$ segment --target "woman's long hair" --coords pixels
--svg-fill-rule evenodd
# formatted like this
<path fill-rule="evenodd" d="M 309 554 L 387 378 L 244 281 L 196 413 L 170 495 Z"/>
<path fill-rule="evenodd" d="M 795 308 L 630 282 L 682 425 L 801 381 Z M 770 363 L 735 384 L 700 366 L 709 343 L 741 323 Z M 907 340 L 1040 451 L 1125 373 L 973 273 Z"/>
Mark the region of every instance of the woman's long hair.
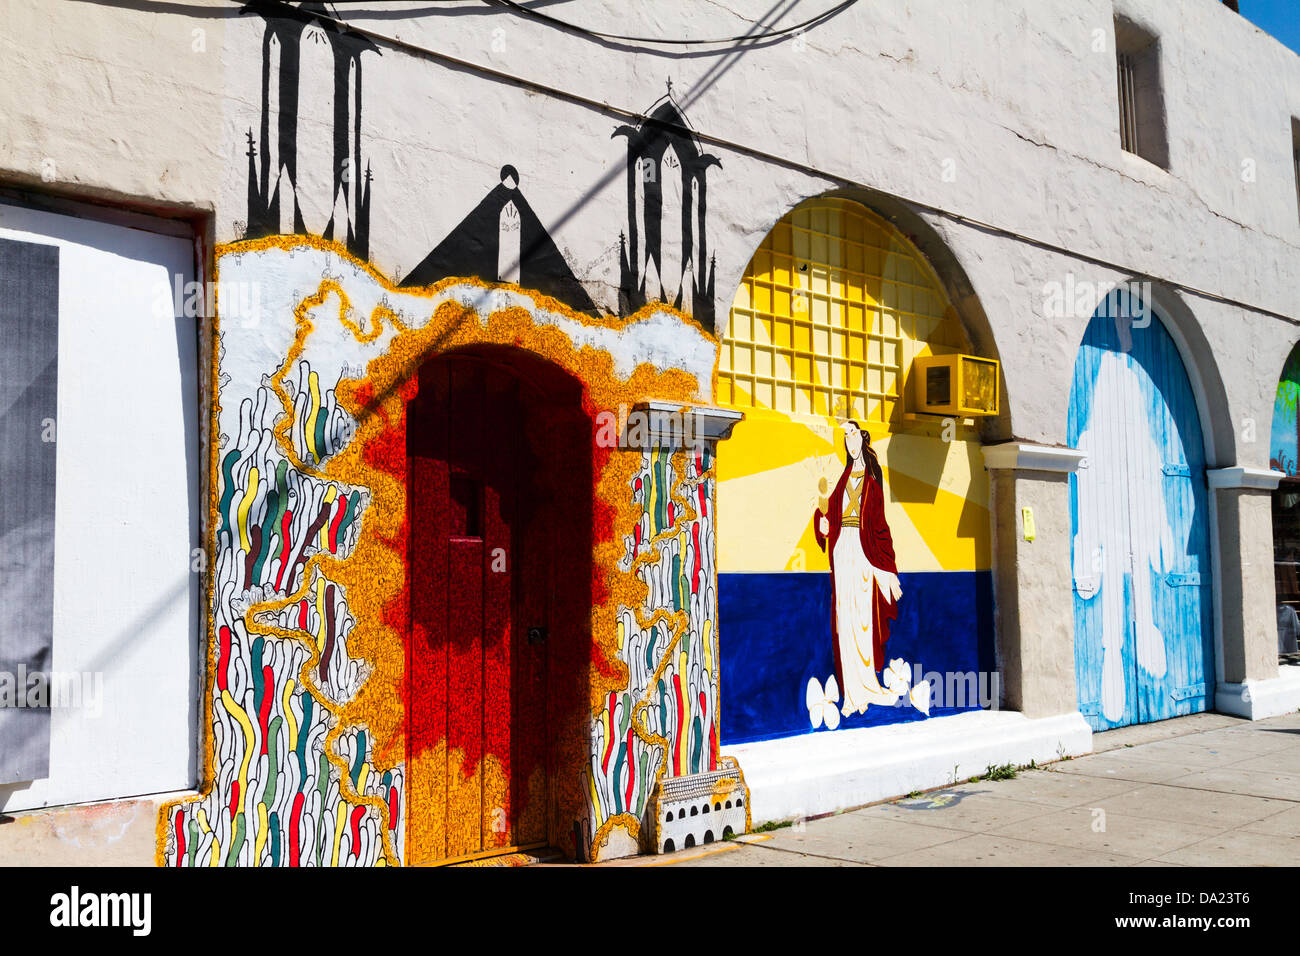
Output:
<path fill-rule="evenodd" d="M 855 419 L 844 422 L 845 426 L 850 424 L 858 428 L 863 440 L 863 458 L 866 471 L 872 476 L 877 483 L 883 485 L 883 473 L 876 453 L 872 447 L 869 433 Z M 846 463 L 845 470 L 842 478 L 850 473 L 853 468 L 853 459 L 848 449 L 846 434 L 845 439 Z"/>

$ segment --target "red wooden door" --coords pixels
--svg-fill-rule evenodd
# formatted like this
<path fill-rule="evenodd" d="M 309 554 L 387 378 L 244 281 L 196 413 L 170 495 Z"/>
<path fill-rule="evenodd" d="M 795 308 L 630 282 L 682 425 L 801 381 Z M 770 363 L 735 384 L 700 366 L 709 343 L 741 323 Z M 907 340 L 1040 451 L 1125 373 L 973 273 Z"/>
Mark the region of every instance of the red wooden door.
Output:
<path fill-rule="evenodd" d="M 547 788 L 546 731 L 546 641 L 529 638 L 529 625 L 545 626 L 547 566 L 545 550 L 525 542 L 529 510 L 521 490 L 526 485 L 519 430 L 525 417 L 518 379 L 502 369 L 478 360 L 447 358 L 430 364 L 421 371 L 418 396 L 408 410 L 409 497 L 412 637 L 410 662 L 409 735 L 411 861 L 417 863 L 478 854 L 545 841 Z"/>

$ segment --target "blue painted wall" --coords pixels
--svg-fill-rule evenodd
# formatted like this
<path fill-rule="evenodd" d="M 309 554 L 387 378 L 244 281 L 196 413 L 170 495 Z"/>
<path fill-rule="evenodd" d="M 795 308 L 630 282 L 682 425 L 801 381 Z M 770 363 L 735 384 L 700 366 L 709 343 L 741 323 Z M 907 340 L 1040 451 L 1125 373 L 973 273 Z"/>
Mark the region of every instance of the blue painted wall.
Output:
<path fill-rule="evenodd" d="M 810 676 L 823 683 L 834 672 L 830 574 L 825 572 L 719 573 L 719 643 L 721 662 L 721 727 L 723 745 L 812 733 L 805 697 Z M 900 573 L 903 595 L 886 650 L 887 661 L 900 657 L 928 672 L 994 674 L 993 575 L 988 571 Z M 872 707 L 864 714 L 843 718 L 836 732 L 822 728 L 818 733 L 837 733 L 850 728 L 927 719 L 906 702 L 897 707 Z M 931 717 L 978 709 L 978 695 L 965 708 L 933 707 Z"/>

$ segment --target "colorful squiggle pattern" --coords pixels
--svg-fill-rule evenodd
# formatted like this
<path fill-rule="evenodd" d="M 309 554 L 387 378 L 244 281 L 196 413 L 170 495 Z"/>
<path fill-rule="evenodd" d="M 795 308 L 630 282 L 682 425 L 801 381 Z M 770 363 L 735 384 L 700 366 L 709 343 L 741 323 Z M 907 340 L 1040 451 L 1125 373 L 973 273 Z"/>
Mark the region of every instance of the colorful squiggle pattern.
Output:
<path fill-rule="evenodd" d="M 617 626 L 619 658 L 628 666 L 628 690 L 610 693 L 605 709 L 592 722 L 593 755 L 585 775 L 592 809 L 591 828 L 596 855 L 609 828 L 622 824 L 638 840 L 653 791 L 661 776 L 681 776 L 719 768 L 715 626 L 717 611 L 714 548 L 712 451 L 703 447 L 697 451 L 651 450 L 642 455 L 641 467 L 629 484 L 630 497 L 640 507 L 636 522 L 624 539 L 626 551 L 619 563 L 620 570 L 633 570 L 645 588 L 645 603 L 639 608 L 620 607 Z"/>
<path fill-rule="evenodd" d="M 571 314 L 557 303 L 511 289 L 488 290 L 471 280 L 449 281 L 427 290 L 402 291 L 328 240 L 275 237 L 230 247 L 218 261 L 235 265 L 252 254 L 243 274 L 270 282 L 274 322 L 293 314 L 288 353 L 271 356 L 267 337 L 223 339 L 217 393 L 237 404 L 214 409 L 214 430 L 220 432 L 213 493 L 214 562 L 209 673 L 210 730 L 201 796 L 164 806 L 159 827 L 159 860 L 169 865 L 400 865 L 410 851 L 402 735 L 406 580 L 402 384 L 430 350 L 483 341 L 532 348 L 585 381 L 594 409 L 654 396 L 685 399 L 698 394 L 704 341 L 683 317 L 661 308 L 612 326 Z M 592 751 L 562 769 L 557 802 L 572 825 L 574 854 L 596 859 L 616 826 L 638 840 L 651 795 L 660 777 L 718 767 L 712 462 L 709 451 L 610 455 L 593 489 L 604 524 L 594 544 L 598 591 L 592 610 Z M 664 341 L 678 342 L 687 370 L 662 366 Z M 313 284 L 289 294 L 294 275 Z"/>
<path fill-rule="evenodd" d="M 220 460 L 214 614 L 216 641 L 211 709 L 216 785 L 206 799 L 181 805 L 173 811 L 163 856 L 169 865 L 369 866 L 384 860 L 386 842 L 398 863 L 403 843 L 403 771 L 399 766 L 378 773 L 372 763 L 372 743 L 364 728 L 348 728 L 339 735 L 335 758 L 347 771 L 342 773 L 327 756 L 326 739 L 336 720 L 329 710 L 354 695 L 367 675 L 366 663 L 349 658 L 346 642 L 353 623 L 343 588 L 309 565 L 316 554 L 346 559 L 357 541 L 368 493 L 302 473 L 277 448 L 273 428 L 283 409 L 270 388 L 265 386 L 240 405 L 239 432 Z M 321 394 L 318 374 L 302 361 L 296 369 L 292 441 L 303 460 L 320 461 L 337 451 L 351 434 L 351 422 L 334 401 L 333 388 Z M 281 611 L 253 612 L 254 620 L 275 630 L 300 634 L 299 641 L 249 632 L 248 613 L 260 604 L 292 598 Z M 345 778 L 354 794 L 370 798 L 366 803 L 350 801 L 342 791 Z M 299 681 L 309 667 L 314 693 Z"/>

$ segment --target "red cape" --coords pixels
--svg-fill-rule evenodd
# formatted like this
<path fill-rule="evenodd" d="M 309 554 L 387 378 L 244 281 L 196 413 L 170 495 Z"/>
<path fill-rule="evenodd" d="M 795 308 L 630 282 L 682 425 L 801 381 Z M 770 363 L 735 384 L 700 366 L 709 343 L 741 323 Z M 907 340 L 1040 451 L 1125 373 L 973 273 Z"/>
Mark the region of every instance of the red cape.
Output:
<path fill-rule="evenodd" d="M 867 468 L 858 533 L 861 548 L 872 566 L 896 575 L 897 569 L 891 534 L 884 515 L 882 485 Z M 819 509 L 814 515 L 814 529 L 819 547 L 831 556 L 832 598 L 832 633 L 836 674 L 840 687 L 844 688 L 836 618 L 834 550 L 841 531 L 844 495 L 852 468 L 850 463 L 843 473 L 828 501 L 830 534 L 822 536 L 818 519 L 823 516 Z M 878 673 L 883 670 L 885 648 L 891 624 L 898 614 L 897 604 L 888 600 L 874 580 L 872 584 L 873 666 Z"/>

